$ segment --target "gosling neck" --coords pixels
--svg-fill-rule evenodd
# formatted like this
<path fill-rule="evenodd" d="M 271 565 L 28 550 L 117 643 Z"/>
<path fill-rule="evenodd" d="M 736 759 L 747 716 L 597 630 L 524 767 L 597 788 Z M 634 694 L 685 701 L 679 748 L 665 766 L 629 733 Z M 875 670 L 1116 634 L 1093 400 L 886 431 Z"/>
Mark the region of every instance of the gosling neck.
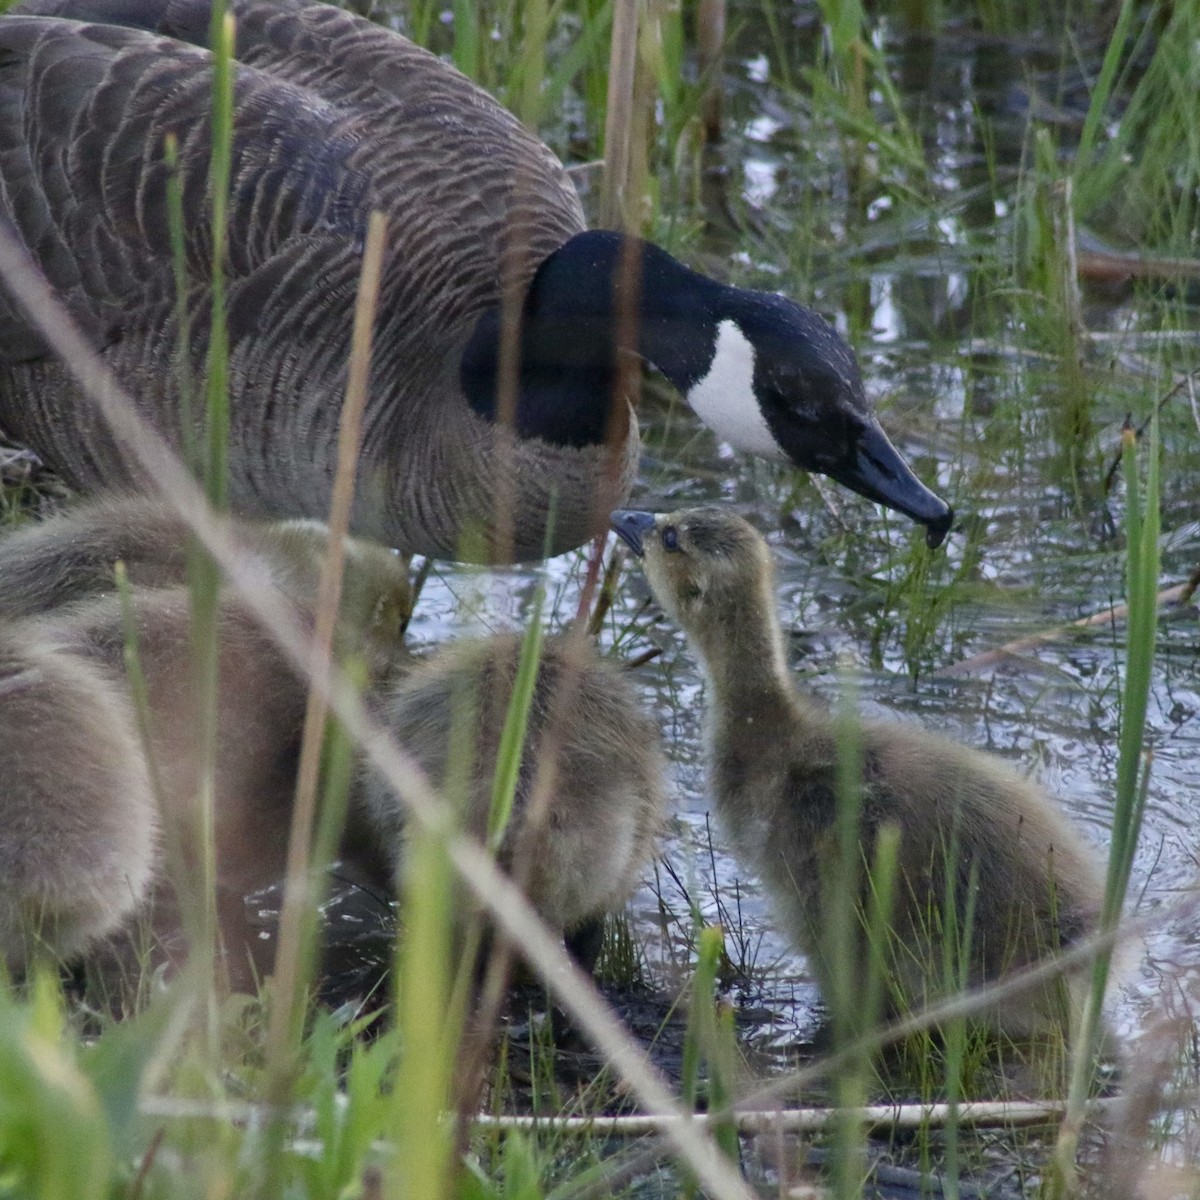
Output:
<path fill-rule="evenodd" d="M 717 712 L 728 719 L 739 719 L 751 714 L 761 717 L 792 712 L 796 702 L 796 694 L 786 662 L 782 632 L 769 579 L 763 580 L 752 599 L 727 606 L 715 606 L 688 630 L 688 635 L 705 665 Z"/>

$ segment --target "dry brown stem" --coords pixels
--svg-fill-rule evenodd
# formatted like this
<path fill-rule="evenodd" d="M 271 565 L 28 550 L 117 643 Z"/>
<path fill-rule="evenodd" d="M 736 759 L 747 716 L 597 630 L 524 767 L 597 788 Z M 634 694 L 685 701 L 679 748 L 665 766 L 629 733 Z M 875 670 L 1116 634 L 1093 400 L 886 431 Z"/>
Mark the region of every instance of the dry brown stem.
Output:
<path fill-rule="evenodd" d="M 1115 623 L 1128 615 L 1128 605 L 1121 603 L 1064 625 L 1059 625 L 1013 640 L 993 649 L 953 663 L 937 673 L 942 676 L 966 675 L 990 669 L 1009 659 L 1022 655 L 1041 646 L 1061 639 L 1076 630 L 1090 629 Z M 1200 566 L 1197 566 L 1185 582 L 1160 591 L 1155 599 L 1160 610 L 1170 605 L 1183 606 L 1190 600 L 1200 583 Z"/>

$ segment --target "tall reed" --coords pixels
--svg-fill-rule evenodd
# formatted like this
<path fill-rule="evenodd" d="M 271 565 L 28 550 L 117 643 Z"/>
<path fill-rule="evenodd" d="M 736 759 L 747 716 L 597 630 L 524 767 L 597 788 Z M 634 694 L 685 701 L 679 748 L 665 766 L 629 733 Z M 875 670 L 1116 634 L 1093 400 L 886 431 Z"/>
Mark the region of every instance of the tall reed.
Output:
<path fill-rule="evenodd" d="M 1103 933 L 1116 930 L 1121 919 L 1143 817 L 1151 760 L 1145 747 L 1147 732 L 1146 721 L 1157 634 L 1157 594 L 1160 554 L 1160 459 L 1157 414 L 1151 420 L 1144 480 L 1137 466 L 1137 442 L 1132 430 L 1126 429 L 1123 442 L 1126 494 L 1126 558 L 1125 575 L 1128 618 L 1115 803 L 1110 848 L 1100 928 Z M 1067 1112 L 1054 1151 L 1048 1194 L 1055 1200 L 1080 1194 L 1075 1161 L 1084 1118 L 1084 1105 L 1095 1074 L 1102 1019 L 1101 1010 L 1112 966 L 1113 950 L 1105 947 L 1096 954 L 1091 983 L 1073 1048 Z"/>
<path fill-rule="evenodd" d="M 213 0 L 210 33 L 213 62 L 208 184 L 211 253 L 210 316 L 206 362 L 203 466 L 206 497 L 213 508 L 222 511 L 228 504 L 228 444 L 229 440 L 228 345 L 224 283 L 233 135 L 234 23 L 222 0 Z M 214 785 L 218 754 L 217 739 L 219 693 L 218 660 L 220 572 L 206 549 L 193 539 L 189 551 L 188 576 L 191 593 L 191 646 L 198 701 L 197 739 L 201 766 L 194 814 L 199 859 L 197 941 L 191 950 L 191 970 L 203 973 L 205 1028 L 209 1054 L 216 1055 L 218 1036 L 214 989 L 217 953 Z M 171 239 L 178 244 L 180 232 L 177 228 Z M 177 274 L 177 287 L 187 282 Z M 171 205 L 175 220 L 182 215 Z"/>

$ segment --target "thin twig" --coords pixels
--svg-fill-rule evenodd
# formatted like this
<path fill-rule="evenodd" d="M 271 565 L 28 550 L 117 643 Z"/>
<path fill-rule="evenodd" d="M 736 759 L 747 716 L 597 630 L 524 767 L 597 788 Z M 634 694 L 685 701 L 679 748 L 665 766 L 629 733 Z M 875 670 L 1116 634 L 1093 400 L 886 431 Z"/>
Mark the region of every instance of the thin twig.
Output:
<path fill-rule="evenodd" d="M 402 624 L 399 630 L 399 634 L 402 640 L 406 634 L 416 607 L 433 567 L 433 558 L 425 556 L 412 579 L 409 591 L 409 597 L 408 610 L 403 616 Z"/>
<path fill-rule="evenodd" d="M 596 591 L 607 538 L 607 534 L 603 532 L 597 534 L 592 542 L 583 586 L 578 603 L 575 622 L 581 626 L 586 625 L 590 628 L 588 616 Z"/>
<path fill-rule="evenodd" d="M 722 140 L 723 60 L 727 21 L 727 0 L 700 0 L 696 16 L 696 35 L 699 72 L 704 88 L 700 105 L 701 118 L 706 143 L 717 144 Z"/>
<path fill-rule="evenodd" d="M 1125 618 L 1129 612 L 1127 604 L 1121 603 L 1064 625 L 1059 625 L 1007 642 L 1001 646 L 961 660 L 940 670 L 937 674 L 943 676 L 965 675 L 991 668 L 1006 660 L 1060 639 L 1072 631 L 1109 625 Z M 1185 582 L 1160 591 L 1155 599 L 1160 609 L 1173 604 L 1180 607 L 1188 603 L 1200 583 L 1200 566 L 1197 566 Z"/>
<path fill-rule="evenodd" d="M 289 841 L 284 896 L 280 920 L 268 1046 L 269 1095 L 277 1104 L 284 1098 L 294 1041 L 295 1003 L 302 958 L 304 920 L 309 904 L 312 842 L 321 759 L 328 709 L 326 693 L 342 586 L 346 541 L 354 495 L 364 413 L 368 391 L 372 340 L 385 248 L 386 218 L 376 210 L 369 217 L 355 312 L 348 377 L 339 430 L 337 466 L 333 485 L 326 556 L 319 581 L 310 672 L 312 684 L 308 696 Z"/>
<path fill-rule="evenodd" d="M 1140 440 L 1155 416 L 1159 414 L 1168 402 L 1180 393 L 1189 383 L 1200 375 L 1200 368 L 1196 368 L 1180 377 L 1176 382 L 1160 399 L 1152 413 L 1148 416 L 1136 427 L 1135 436 Z M 1116 453 L 1104 478 L 1103 492 L 1107 496 L 1123 459 L 1124 448 L 1122 443 L 1122 448 Z M 1124 428 L 1130 428 L 1130 418 L 1126 417 Z"/>
<path fill-rule="evenodd" d="M 622 665 L 622 669 L 627 670 L 632 670 L 652 661 L 661 656 L 663 652 L 661 647 L 653 647 L 646 650 L 630 659 L 626 660 Z"/>
<path fill-rule="evenodd" d="M 160 1125 L 155 1131 L 142 1158 L 135 1176 L 130 1185 L 128 1196 L 129 1200 L 140 1200 L 145 1187 L 146 1180 L 167 1132 L 166 1125 Z"/>
<path fill-rule="evenodd" d="M 588 621 L 588 634 L 594 637 L 598 636 L 615 599 L 616 591 L 625 559 L 624 551 L 620 545 L 615 545 L 606 566 L 595 606 Z"/>
<path fill-rule="evenodd" d="M 1091 247 L 1076 249 L 1076 268 L 1081 278 L 1104 282 L 1131 279 L 1172 279 L 1200 277 L 1200 260 L 1176 257 L 1146 255 L 1142 253 L 1127 252 Z"/>
<path fill-rule="evenodd" d="M 602 224 L 609 228 L 623 228 L 626 221 L 630 175 L 639 7 L 638 0 L 614 0 L 604 141 L 604 167 L 601 213 Z"/>
<path fill-rule="evenodd" d="M 1073 200 L 1073 180 L 1069 177 L 1054 184 L 1052 217 L 1058 242 L 1065 247 L 1066 269 L 1062 278 L 1063 300 L 1072 336 L 1077 345 L 1086 339 L 1088 331 L 1083 315 L 1081 294 L 1079 286 L 1076 256 L 1076 236 Z"/>
<path fill-rule="evenodd" d="M 1009 1128 L 1051 1124 L 1065 1112 L 1065 1099 L 1038 1101 L 965 1101 L 954 1106 L 944 1103 L 899 1103 L 849 1107 L 808 1107 L 784 1109 L 740 1110 L 718 1114 L 643 1113 L 620 1116 L 548 1116 L 478 1112 L 469 1119 L 475 1129 L 538 1131 L 559 1134 L 608 1137 L 639 1137 L 662 1134 L 679 1123 L 707 1129 L 712 1123 L 732 1124 L 740 1134 L 825 1131 L 847 1117 L 872 1129 L 906 1130 L 943 1127 L 953 1118 L 961 1126 L 980 1128 Z M 251 1103 L 223 1104 L 170 1096 L 149 1096 L 140 1101 L 139 1112 L 157 1120 L 210 1120 L 250 1128 L 261 1124 L 271 1116 L 270 1107 Z M 1159 1111 L 1196 1104 L 1196 1093 L 1163 1094 L 1159 1102 Z M 1088 1113 L 1095 1117 L 1123 1105 L 1123 1097 L 1099 1097 L 1089 1101 Z M 314 1127 L 317 1115 L 310 1107 L 288 1112 L 299 1130 Z"/>

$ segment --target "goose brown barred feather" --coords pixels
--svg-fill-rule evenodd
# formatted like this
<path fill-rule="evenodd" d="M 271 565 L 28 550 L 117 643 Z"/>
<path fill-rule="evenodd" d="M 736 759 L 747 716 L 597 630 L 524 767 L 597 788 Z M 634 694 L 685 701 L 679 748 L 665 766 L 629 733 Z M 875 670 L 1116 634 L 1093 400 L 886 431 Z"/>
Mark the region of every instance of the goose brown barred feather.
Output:
<path fill-rule="evenodd" d="M 825 880 L 838 860 L 839 741 L 833 715 L 798 692 L 785 662 L 770 553 L 764 539 L 742 518 L 721 509 L 700 508 L 665 514 L 614 512 L 612 526 L 644 561 L 651 588 L 667 613 L 679 623 L 703 663 L 710 685 L 707 730 L 710 788 L 735 849 L 768 885 L 791 937 L 809 957 L 821 986 L 831 988 L 834 973 L 824 955 L 830 921 Z M 887 964 L 891 1011 L 902 1012 L 946 992 L 944 940 L 952 929 L 969 939 L 968 984 L 980 985 L 1060 952 L 1095 930 L 1103 892 L 1096 856 L 1043 792 L 999 760 L 905 723 L 864 720 L 859 725 L 861 784 L 858 864 L 873 862 L 877 833 L 890 824 L 900 834 Z M 1084 968 L 1020 994 L 985 1012 L 984 1021 L 1011 1034 L 1070 1029 L 1091 975 Z M 856 918 L 854 977 L 861 986 L 868 951 Z M 871 907 L 870 883 L 862 883 L 858 911 L 864 921 Z M 961 932 L 958 924 L 973 908 L 973 926 Z"/>
<path fill-rule="evenodd" d="M 439 59 L 360 17 L 304 0 L 233 0 L 237 34 L 228 262 L 232 501 L 243 514 L 317 517 L 327 512 L 357 279 L 368 212 L 383 209 L 390 224 L 353 529 L 406 551 L 454 557 L 472 542 L 484 557 L 529 558 L 543 554 L 548 514 L 556 513 L 551 551 L 581 544 L 631 488 L 639 449 L 632 394 L 615 395 L 619 347 L 614 282 L 625 253 L 642 266 L 640 316 L 628 348 L 659 369 L 718 434 L 737 446 L 823 472 L 927 525 L 934 542 L 950 527 L 951 511 L 914 477 L 877 424 L 849 348 L 824 320 L 782 297 L 728 287 L 689 270 L 657 247 L 601 231 L 585 232 L 579 201 L 559 161 L 492 98 Z M 0 22 L 0 212 L 133 394 L 143 414 L 178 446 L 182 441 L 163 141 L 178 134 L 189 274 L 187 358 L 199 377 L 206 358 L 212 247 L 207 191 L 211 83 L 208 0 L 30 0 Z M 83 489 L 142 483 L 14 300 L 0 298 L 0 424 Z M 499 422 L 499 306 L 505 279 L 524 297 L 514 437 Z"/>

